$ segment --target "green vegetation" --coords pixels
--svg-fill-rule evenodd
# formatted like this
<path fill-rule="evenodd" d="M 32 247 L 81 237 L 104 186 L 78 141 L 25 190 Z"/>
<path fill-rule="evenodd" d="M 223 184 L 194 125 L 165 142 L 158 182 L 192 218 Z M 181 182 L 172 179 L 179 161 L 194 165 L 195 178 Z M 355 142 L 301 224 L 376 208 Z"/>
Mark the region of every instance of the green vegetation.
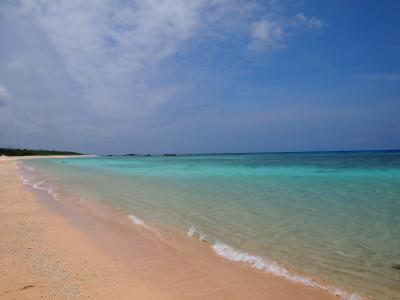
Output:
<path fill-rule="evenodd" d="M 22 149 L 16 148 L 15 148 L 0 148 L 0 155 L 13 156 L 32 156 L 45 155 L 43 156 L 50 155 L 82 155 L 81 153 L 68 151 L 45 150 Z"/>

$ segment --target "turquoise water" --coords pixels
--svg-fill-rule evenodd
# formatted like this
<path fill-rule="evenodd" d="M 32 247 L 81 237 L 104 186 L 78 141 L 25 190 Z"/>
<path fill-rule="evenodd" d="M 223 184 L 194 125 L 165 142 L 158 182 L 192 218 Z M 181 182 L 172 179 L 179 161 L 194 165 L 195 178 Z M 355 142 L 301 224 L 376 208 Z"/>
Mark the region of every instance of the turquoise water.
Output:
<path fill-rule="evenodd" d="M 354 293 L 374 299 L 400 299 L 400 271 L 392 267 L 400 262 L 400 152 L 350 152 L 341 153 L 207 155 L 168 157 L 107 157 L 33 160 L 24 162 L 24 165 L 34 167 L 24 171 L 29 180 L 35 180 L 39 187 L 51 187 L 56 195 L 72 195 L 92 199 L 111 206 L 129 216 L 137 224 L 159 228 L 169 226 L 193 237 L 207 240 L 217 253 L 228 259 L 245 262 L 269 272 L 311 285 L 322 286 L 332 292 L 347 291 L 341 294 L 344 299 Z"/>

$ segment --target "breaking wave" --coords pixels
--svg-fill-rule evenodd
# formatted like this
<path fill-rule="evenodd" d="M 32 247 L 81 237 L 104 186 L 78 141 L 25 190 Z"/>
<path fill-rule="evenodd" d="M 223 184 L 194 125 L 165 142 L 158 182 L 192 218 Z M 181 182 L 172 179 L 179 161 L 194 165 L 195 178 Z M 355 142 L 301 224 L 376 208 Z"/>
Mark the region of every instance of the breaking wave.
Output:
<path fill-rule="evenodd" d="M 259 270 L 262 270 L 276 276 L 282 277 L 296 283 L 300 283 L 307 286 L 320 289 L 330 293 L 344 300 L 359 300 L 363 299 L 361 296 L 355 293 L 349 293 L 339 288 L 332 286 L 326 286 L 310 278 L 292 273 L 284 267 L 275 262 L 270 262 L 259 256 L 250 254 L 247 252 L 238 250 L 226 244 L 216 241 L 210 244 L 216 254 L 230 261 L 238 262 L 247 264 Z M 192 225 L 189 229 L 187 235 L 202 241 L 209 241 L 206 235 L 201 232 L 196 226 Z"/>
<path fill-rule="evenodd" d="M 189 229 L 187 235 L 190 237 L 196 238 L 201 241 L 207 241 L 206 236 L 207 235 L 203 234 L 200 230 L 198 230 L 196 226 L 192 225 Z"/>
<path fill-rule="evenodd" d="M 21 174 L 19 174 L 20 179 L 21 179 L 23 184 L 31 187 L 34 189 L 46 192 L 56 200 L 58 200 L 59 195 L 56 191 L 56 188 L 52 187 L 51 185 L 47 186 L 42 186 L 47 183 L 43 179 L 42 181 L 34 182 L 31 180 L 25 177 Z"/>
<path fill-rule="evenodd" d="M 138 225 L 146 229 L 151 231 L 156 232 L 156 231 L 153 226 L 146 223 L 145 221 L 138 217 L 132 214 L 131 214 L 127 217 L 136 225 Z"/>
<path fill-rule="evenodd" d="M 138 225 L 143 225 L 146 223 L 143 220 L 131 214 L 128 216 L 133 222 L 134 223 Z"/>

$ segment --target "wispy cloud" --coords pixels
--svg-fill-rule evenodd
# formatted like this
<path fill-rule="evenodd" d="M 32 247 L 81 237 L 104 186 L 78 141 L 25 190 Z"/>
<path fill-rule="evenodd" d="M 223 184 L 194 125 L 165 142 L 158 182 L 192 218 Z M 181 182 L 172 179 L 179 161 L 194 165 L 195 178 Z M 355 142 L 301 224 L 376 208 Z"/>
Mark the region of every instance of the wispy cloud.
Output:
<path fill-rule="evenodd" d="M 45 35 L 50 45 L 62 59 L 66 70 L 72 80 L 76 82 L 86 100 L 88 108 L 99 114 L 123 114 L 140 115 L 153 110 L 175 96 L 182 87 L 178 84 L 165 83 L 165 78 L 160 78 L 158 66 L 166 60 L 181 51 L 188 42 L 213 29 L 213 25 L 229 24 L 231 20 L 249 27 L 250 37 L 249 49 L 284 46 L 285 28 L 290 26 L 275 18 L 265 17 L 259 18 L 255 8 L 261 6 L 254 1 L 198 0 L 194 1 L 176 0 L 153 0 L 119 1 L 104 0 L 96 1 L 62 0 L 58 1 L 48 0 L 34 0 L 32 1 L 19 1 L 12 4 L 5 4 L 5 8 L 16 18 L 23 18 L 33 21 Z M 306 17 L 302 14 L 298 14 L 295 21 L 307 28 L 321 27 L 323 22 L 318 19 Z M 267 7 L 262 7 L 262 11 L 268 11 Z M 20 65 L 17 60 L 12 66 Z M 233 29 L 228 26 L 223 30 Z"/>
<path fill-rule="evenodd" d="M 316 17 L 309 17 L 307 16 L 303 13 L 298 13 L 294 18 L 294 23 L 293 21 L 294 26 L 299 27 L 303 27 L 306 29 L 320 29 L 324 27 L 326 25 L 325 22 L 320 19 Z"/>
<path fill-rule="evenodd" d="M 181 44 L 194 34 L 199 24 L 202 11 L 206 5 L 206 1 L 154 1 L 150 0 L 130 1 L 82 1 L 70 0 L 62 1 L 43 0 L 39 1 L 23 1 L 14 8 L 21 17 L 32 18 L 46 35 L 52 46 L 61 55 L 70 76 L 78 83 L 90 106 L 98 113 L 110 113 L 121 112 L 120 106 L 135 107 L 135 112 L 143 112 L 164 101 L 162 94 L 169 95 L 172 88 L 159 87 L 154 91 L 155 87 L 148 84 L 152 75 L 152 71 L 159 63 L 177 52 Z"/>
<path fill-rule="evenodd" d="M 249 46 L 250 49 L 257 50 L 263 49 L 266 47 L 275 47 L 280 46 L 284 38 L 285 33 L 283 27 L 280 23 L 276 21 L 268 20 L 266 17 L 260 20 L 253 23 L 251 27 L 251 34 L 252 40 Z"/>
<path fill-rule="evenodd" d="M 30 136 L 48 131 L 57 136 L 67 128 L 76 132 L 110 138 L 123 129 L 133 134 L 148 129 L 150 123 L 161 119 L 166 106 L 169 111 L 179 110 L 179 101 L 194 101 L 190 89 L 204 90 L 196 80 L 176 73 L 179 63 L 179 58 L 189 53 L 190 59 L 195 60 L 191 52 L 200 52 L 208 54 L 218 48 L 232 47 L 239 56 L 246 57 L 254 54 L 247 49 L 262 51 L 269 48 L 280 49 L 287 45 L 288 37 L 305 28 L 318 28 L 318 19 L 303 16 L 304 20 L 297 16 L 298 27 L 292 26 L 294 17 L 284 9 L 278 9 L 279 1 L 233 0 L 49 0 L 11 1 L 0 1 L 0 33 L 4 42 L 0 50 L 0 76 L 8 94 L 12 94 L 13 101 L 0 111 L 0 126 L 7 129 L 0 133 L 17 131 Z M 218 53 L 215 57 L 222 60 L 225 53 Z M 208 71 L 215 67 L 208 61 Z"/>
<path fill-rule="evenodd" d="M 318 30 L 323 28 L 325 24 L 321 19 L 314 17 L 309 17 L 300 12 L 293 17 L 289 17 L 281 18 L 283 17 L 274 13 L 270 13 L 263 16 L 258 20 L 253 22 L 251 25 L 250 31 L 251 41 L 249 45 L 249 49 L 254 50 L 261 50 L 275 48 L 284 48 L 286 45 L 286 39 L 297 31 L 302 29 L 309 30 Z"/>

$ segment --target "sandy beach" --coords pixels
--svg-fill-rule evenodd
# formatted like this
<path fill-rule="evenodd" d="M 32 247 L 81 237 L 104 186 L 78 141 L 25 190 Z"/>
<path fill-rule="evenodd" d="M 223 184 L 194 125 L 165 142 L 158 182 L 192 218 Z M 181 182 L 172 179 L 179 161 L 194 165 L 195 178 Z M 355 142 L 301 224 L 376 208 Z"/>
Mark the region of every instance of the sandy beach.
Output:
<path fill-rule="evenodd" d="M 227 261 L 215 255 L 210 247 L 200 242 L 189 239 L 182 241 L 170 241 L 158 238 L 154 233 L 118 221 L 114 222 L 94 214 L 89 210 L 42 197 L 23 184 L 17 174 L 16 161 L 21 158 L 0 158 L 0 299 L 339 299 L 333 295 L 321 290 L 304 286 L 254 269 L 246 265 Z"/>
<path fill-rule="evenodd" d="M 400 300 L 400 1 L 216 0 L 120 0 L 110 1 L 58 0 L 0 0 L 0 272 L 0 300 L 29 299 L 145 299 L 386 300 Z"/>

